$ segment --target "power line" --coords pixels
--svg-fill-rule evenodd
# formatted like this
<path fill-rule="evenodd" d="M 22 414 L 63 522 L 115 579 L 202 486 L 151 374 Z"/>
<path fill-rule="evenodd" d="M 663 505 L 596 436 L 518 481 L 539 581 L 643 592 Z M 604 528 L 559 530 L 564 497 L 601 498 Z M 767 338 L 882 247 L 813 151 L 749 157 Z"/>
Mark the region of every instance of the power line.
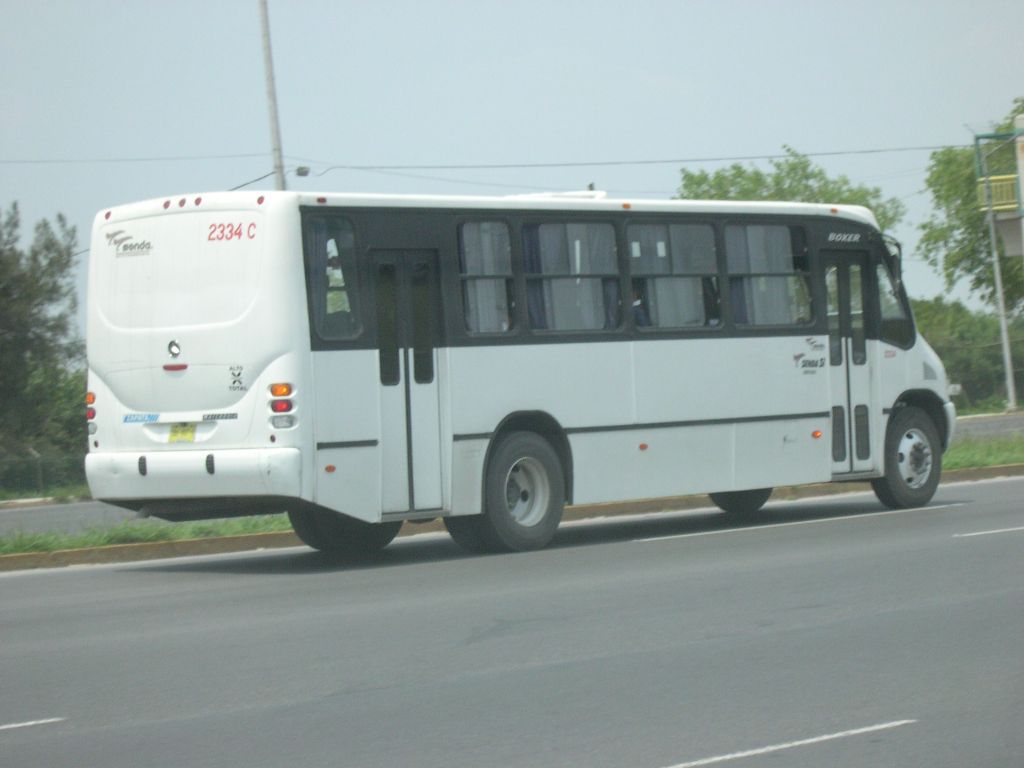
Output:
<path fill-rule="evenodd" d="M 431 164 L 350 164 L 296 157 L 292 159 L 329 166 L 318 175 L 332 170 L 391 171 L 469 170 L 531 169 L 550 168 L 605 167 L 749 161 L 782 159 L 790 156 L 785 153 L 772 154 L 653 159 L 565 161 L 532 163 Z M 265 152 L 228 154 L 126 157 L 46 158 L 0 158 L 0 165 L 36 165 L 179 162 L 263 158 L 267 157 Z M 830 157 L 925 151 L 935 151 L 951 148 L 963 148 L 969 145 L 931 145 L 925 146 L 892 147 L 798 153 L 807 157 Z"/>
<path fill-rule="evenodd" d="M 181 162 L 194 161 L 259 158 L 266 158 L 267 152 L 259 153 L 184 156 L 123 157 L 119 158 L 77 158 L 55 159 L 0 159 L 0 165 L 35 165 L 117 163 Z"/>
<path fill-rule="evenodd" d="M 604 167 L 722 162 L 742 162 L 747 161 L 783 159 L 791 155 L 784 153 L 773 154 L 683 158 L 590 161 L 569 161 L 534 163 L 439 164 L 376 164 L 350 164 L 304 158 L 291 158 L 306 162 L 310 162 L 329 166 L 316 175 L 322 175 L 333 170 L 390 171 L 482 170 L 540 169 L 546 168 Z M 924 146 L 900 147 L 797 153 L 806 157 L 847 156 L 922 151 L 935 151 L 951 148 L 965 148 L 969 145 L 934 145 Z"/>

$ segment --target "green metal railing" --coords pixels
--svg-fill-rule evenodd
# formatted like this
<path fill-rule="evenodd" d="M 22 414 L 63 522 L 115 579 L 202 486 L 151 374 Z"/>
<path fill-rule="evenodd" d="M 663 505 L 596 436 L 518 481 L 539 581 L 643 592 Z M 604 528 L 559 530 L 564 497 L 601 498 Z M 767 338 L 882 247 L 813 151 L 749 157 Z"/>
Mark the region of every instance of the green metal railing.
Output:
<path fill-rule="evenodd" d="M 41 496 L 48 496 L 67 488 L 84 485 L 84 455 L 44 455 L 15 457 L 0 457 L 0 500 L 14 498 Z"/>
<path fill-rule="evenodd" d="M 991 185 L 992 201 L 992 208 L 996 211 L 1017 211 L 1020 207 L 1018 195 L 1018 179 L 1017 174 L 1011 175 L 992 176 L 987 179 Z M 985 187 L 985 179 L 979 179 L 978 184 L 978 203 L 980 208 L 987 210 L 987 205 Z"/>

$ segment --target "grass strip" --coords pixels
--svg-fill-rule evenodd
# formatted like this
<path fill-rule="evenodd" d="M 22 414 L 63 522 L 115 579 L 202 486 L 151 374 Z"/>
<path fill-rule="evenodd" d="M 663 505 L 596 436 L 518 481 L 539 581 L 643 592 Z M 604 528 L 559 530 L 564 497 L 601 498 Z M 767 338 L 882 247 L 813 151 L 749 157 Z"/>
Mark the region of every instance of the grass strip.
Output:
<path fill-rule="evenodd" d="M 0 501 L 12 501 L 24 499 L 34 499 L 38 497 L 44 497 L 52 503 L 62 503 L 90 498 L 90 492 L 87 484 L 79 484 L 70 486 L 48 487 L 43 492 L 35 491 L 10 491 L 0 488 Z"/>
<path fill-rule="evenodd" d="M 173 524 L 151 520 L 130 521 L 106 528 L 91 528 L 80 533 L 70 534 L 56 532 L 36 533 L 18 532 L 12 535 L 0 538 L 0 555 L 34 552 L 47 552 L 68 549 L 89 548 L 111 545 L 205 538 L 285 531 L 290 531 L 291 527 L 285 514 L 278 514 Z"/>
<path fill-rule="evenodd" d="M 980 439 L 967 438 L 957 439 L 943 457 L 943 469 L 952 469 L 976 468 L 1024 463 L 1024 435 L 1014 435 L 1016 436 Z"/>

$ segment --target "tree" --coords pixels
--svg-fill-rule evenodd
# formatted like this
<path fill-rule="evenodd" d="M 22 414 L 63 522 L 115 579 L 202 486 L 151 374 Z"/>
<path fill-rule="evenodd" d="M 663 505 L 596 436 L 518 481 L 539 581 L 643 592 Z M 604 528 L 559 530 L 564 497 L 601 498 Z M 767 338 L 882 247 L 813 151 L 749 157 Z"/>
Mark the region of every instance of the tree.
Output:
<path fill-rule="evenodd" d="M 824 169 L 812 163 L 809 158 L 790 147 L 784 146 L 785 157 L 770 161 L 771 171 L 766 171 L 737 163 L 714 172 L 681 170 L 682 182 L 677 195 L 682 199 L 767 200 L 862 205 L 873 211 L 884 232 L 902 220 L 906 207 L 896 198 L 884 198 L 879 188 L 855 185 L 845 176 L 829 177 Z"/>
<path fill-rule="evenodd" d="M 922 235 L 919 246 L 925 260 L 940 271 L 950 289 L 961 278 L 967 279 L 970 289 L 992 306 L 997 304 L 992 271 L 991 254 L 985 210 L 979 205 L 975 152 L 972 148 L 945 148 L 931 154 L 926 183 L 936 210 L 920 228 Z M 1020 259 L 1007 259 L 1000 243 L 999 254 L 1007 310 L 1019 309 L 1024 301 L 1024 276 Z M 987 162 L 990 174 L 1015 173 L 1013 145 L 1003 142 L 1001 147 L 983 145 L 982 151 L 992 153 Z M 1024 113 L 1024 98 L 1017 98 L 1007 116 L 993 133 L 1012 132 L 1014 117 Z"/>
<path fill-rule="evenodd" d="M 84 429 L 72 426 L 82 424 L 82 399 L 84 395 L 81 368 L 81 342 L 73 335 L 72 317 L 76 307 L 73 268 L 75 263 L 76 232 L 59 213 L 55 226 L 45 219 L 36 225 L 33 240 L 27 251 L 20 249 L 20 217 L 17 204 L 12 204 L 7 213 L 0 211 L 0 390 L 3 394 L 3 405 L 0 409 L 0 454 L 22 454 L 30 448 L 37 451 L 81 451 L 84 444 Z M 72 398 L 72 390 L 78 390 L 77 397 Z"/>
<path fill-rule="evenodd" d="M 919 331 L 940 356 L 946 368 L 950 381 L 961 385 L 962 393 L 957 399 L 958 409 L 974 409 L 987 404 L 993 411 L 1004 408 L 1006 395 L 1001 354 L 998 319 L 995 315 L 972 311 L 957 301 L 948 301 L 941 297 L 926 300 L 912 300 L 915 321 Z"/>

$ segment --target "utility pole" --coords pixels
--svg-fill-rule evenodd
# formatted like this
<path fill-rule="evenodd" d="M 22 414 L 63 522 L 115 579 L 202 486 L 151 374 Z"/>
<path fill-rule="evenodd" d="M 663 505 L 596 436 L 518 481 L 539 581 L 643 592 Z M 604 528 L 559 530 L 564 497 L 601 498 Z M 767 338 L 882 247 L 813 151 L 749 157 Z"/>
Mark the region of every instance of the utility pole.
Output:
<path fill-rule="evenodd" d="M 1000 328 L 1007 394 L 1007 411 L 1017 411 L 1017 402 L 1013 367 L 1006 316 L 1004 295 L 996 236 L 991 183 L 986 156 L 979 143 L 983 137 L 975 134 L 975 151 L 978 165 L 984 181 L 988 226 Z"/>
<path fill-rule="evenodd" d="M 267 0 L 259 0 L 261 18 L 263 49 L 265 67 L 267 92 L 270 115 L 272 145 L 276 182 L 276 189 L 281 190 L 286 189 L 283 162 L 275 83 L 271 47 Z"/>

